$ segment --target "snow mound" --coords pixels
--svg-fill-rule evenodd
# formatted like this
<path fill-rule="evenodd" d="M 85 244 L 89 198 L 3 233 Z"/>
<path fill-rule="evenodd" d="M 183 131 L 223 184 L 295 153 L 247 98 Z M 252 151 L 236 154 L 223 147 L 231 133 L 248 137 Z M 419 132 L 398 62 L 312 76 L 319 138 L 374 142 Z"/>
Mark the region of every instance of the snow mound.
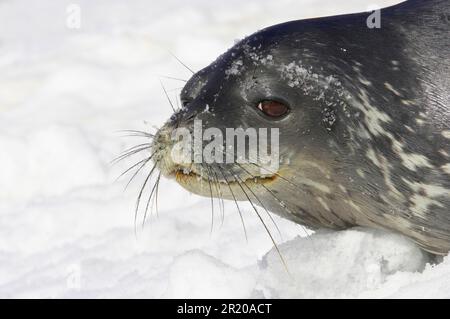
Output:
<path fill-rule="evenodd" d="M 357 297 L 363 292 L 367 293 L 379 289 L 388 282 L 391 276 L 400 272 L 413 274 L 422 271 L 428 261 L 428 256 L 413 243 L 401 236 L 383 231 L 358 228 L 340 232 L 323 231 L 316 233 L 307 238 L 297 238 L 281 245 L 280 250 L 288 268 L 289 274 L 280 261 L 280 255 L 273 249 L 267 254 L 259 264 L 261 274 L 259 279 L 262 284 L 266 297 L 283 298 L 346 298 Z"/>
<path fill-rule="evenodd" d="M 450 263 L 448 257 L 439 265 L 431 266 L 431 255 L 422 251 L 419 247 L 403 236 L 381 230 L 357 228 L 338 232 L 330 231 L 320 231 L 308 237 L 297 237 L 280 245 L 279 249 L 285 265 L 274 247 L 256 264 L 241 268 L 232 266 L 199 250 L 185 252 L 174 259 L 167 273 L 168 285 L 162 297 L 169 298 L 406 298 L 445 298 L 450 296 L 449 281 L 442 278 L 450 278 Z"/>
<path fill-rule="evenodd" d="M 201 251 L 190 251 L 176 258 L 170 268 L 169 275 L 169 286 L 165 296 L 171 298 L 205 298 L 207 293 L 208 298 L 248 298 L 250 297 L 256 282 L 256 278 L 248 271 L 235 269 L 208 255 Z"/>

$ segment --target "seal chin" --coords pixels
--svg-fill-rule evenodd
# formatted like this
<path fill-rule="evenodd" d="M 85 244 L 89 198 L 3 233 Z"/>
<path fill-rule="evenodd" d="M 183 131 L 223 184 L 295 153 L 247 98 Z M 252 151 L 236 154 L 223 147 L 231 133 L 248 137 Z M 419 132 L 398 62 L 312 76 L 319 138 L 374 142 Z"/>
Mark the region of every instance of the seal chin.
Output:
<path fill-rule="evenodd" d="M 177 183 L 190 192 L 201 196 L 221 198 L 232 200 L 248 200 L 245 194 L 246 190 L 250 189 L 257 190 L 259 186 L 269 187 L 270 184 L 274 183 L 277 178 L 277 174 L 260 176 L 248 175 L 245 178 L 245 172 L 240 172 L 239 176 L 235 174 L 233 178 L 226 178 L 222 171 L 212 166 L 207 169 L 201 171 L 204 173 L 199 173 L 191 169 L 180 167 L 175 168 L 165 176 L 174 179 Z"/>
<path fill-rule="evenodd" d="M 187 172 L 183 169 L 176 169 L 171 175 L 175 177 L 176 181 L 180 183 L 187 179 L 193 179 L 197 181 L 204 182 L 208 182 L 227 185 L 231 185 L 238 184 L 237 180 L 232 181 L 228 181 L 224 179 L 217 179 L 203 176 L 192 171 Z M 278 177 L 275 175 L 271 175 L 269 176 L 257 176 L 245 179 L 241 181 L 241 183 L 266 184 L 274 181 Z"/>

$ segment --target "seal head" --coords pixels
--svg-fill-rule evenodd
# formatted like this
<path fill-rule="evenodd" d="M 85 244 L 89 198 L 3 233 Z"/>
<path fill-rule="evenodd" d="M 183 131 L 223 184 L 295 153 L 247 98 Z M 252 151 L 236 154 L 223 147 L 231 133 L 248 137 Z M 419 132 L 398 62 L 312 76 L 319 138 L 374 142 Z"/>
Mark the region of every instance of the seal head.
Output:
<path fill-rule="evenodd" d="M 291 220 L 314 229 L 321 228 L 344 229 L 355 226 L 366 226 L 393 230 L 408 236 L 431 253 L 446 254 L 450 249 L 450 57 L 450 2 L 443 0 L 409 1 L 381 11 L 381 29 L 367 28 L 367 13 L 288 22 L 259 31 L 238 43 L 209 66 L 195 74 L 187 83 L 180 96 L 183 105 L 158 132 L 153 143 L 154 159 L 163 175 L 174 178 L 189 191 L 201 195 L 248 201 Z M 194 134 L 196 120 L 202 130 L 217 129 L 208 133 L 212 137 L 217 130 L 224 132 L 229 128 L 278 130 L 279 165 L 275 168 L 259 161 L 248 163 L 178 161 L 173 158 L 176 143 L 172 137 L 174 130 L 183 128 Z M 224 156 L 229 153 L 224 142 L 224 147 L 215 153 Z M 250 146 L 245 155 L 249 155 L 256 146 Z"/>

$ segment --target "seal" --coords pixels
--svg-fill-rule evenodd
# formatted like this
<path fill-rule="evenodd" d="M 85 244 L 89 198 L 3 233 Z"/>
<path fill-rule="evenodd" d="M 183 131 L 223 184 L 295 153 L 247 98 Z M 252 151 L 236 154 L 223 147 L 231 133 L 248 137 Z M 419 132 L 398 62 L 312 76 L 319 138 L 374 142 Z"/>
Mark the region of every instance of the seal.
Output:
<path fill-rule="evenodd" d="M 410 1 L 380 10 L 381 28 L 368 28 L 369 12 L 289 22 L 264 29 L 240 41 L 210 65 L 192 76 L 179 95 L 182 105 L 155 135 L 151 147 L 151 158 L 163 176 L 174 178 L 187 190 L 203 196 L 250 202 L 254 208 L 259 207 L 312 229 L 325 228 L 340 230 L 358 226 L 388 229 L 408 236 L 427 251 L 436 254 L 446 254 L 450 249 L 450 3 L 446 0 Z M 173 159 L 175 142 L 172 136 L 175 129 L 184 128 L 193 133 L 195 120 L 200 121 L 203 129 L 252 128 L 277 128 L 279 133 L 279 167 L 274 171 L 259 163 L 178 162 Z"/>

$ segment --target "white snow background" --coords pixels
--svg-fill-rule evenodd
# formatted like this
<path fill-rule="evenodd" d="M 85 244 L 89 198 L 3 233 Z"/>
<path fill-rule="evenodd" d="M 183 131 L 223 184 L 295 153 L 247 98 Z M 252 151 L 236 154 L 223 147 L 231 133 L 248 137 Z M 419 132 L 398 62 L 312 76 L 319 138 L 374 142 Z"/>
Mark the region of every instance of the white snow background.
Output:
<path fill-rule="evenodd" d="M 0 4 L 0 297 L 124 298 L 215 297 L 231 298 L 378 297 L 450 297 L 450 261 L 447 257 L 438 266 L 429 266 L 427 257 L 410 241 L 397 235 L 380 231 L 357 229 L 340 232 L 321 231 L 306 237 L 301 227 L 276 217 L 283 238 L 271 227 L 291 273 L 286 272 L 265 231 L 249 205 L 242 204 L 248 235 L 247 243 L 234 203 L 227 202 L 223 226 L 217 213 L 214 230 L 210 235 L 210 201 L 188 193 L 172 181 L 163 181 L 160 188 L 159 214 L 150 217 L 145 227 L 134 234 L 134 206 L 143 174 L 124 192 L 127 179 L 114 179 L 133 162 L 132 158 L 114 167 L 109 162 L 121 152 L 143 140 L 123 137 L 119 130 L 130 129 L 153 130 L 172 114 L 159 82 L 159 75 L 188 79 L 191 74 L 168 53 L 172 52 L 193 69 L 198 70 L 207 65 L 239 39 L 269 25 L 296 19 L 367 10 L 369 5 L 363 0 L 258 0 L 242 1 L 172 0 L 158 1 L 80 0 L 76 2 L 81 9 L 81 29 L 67 28 L 69 1 L 35 0 L 2 0 Z M 184 82 L 162 79 L 173 101 Z M 378 0 L 371 3 L 383 5 L 399 2 Z"/>

